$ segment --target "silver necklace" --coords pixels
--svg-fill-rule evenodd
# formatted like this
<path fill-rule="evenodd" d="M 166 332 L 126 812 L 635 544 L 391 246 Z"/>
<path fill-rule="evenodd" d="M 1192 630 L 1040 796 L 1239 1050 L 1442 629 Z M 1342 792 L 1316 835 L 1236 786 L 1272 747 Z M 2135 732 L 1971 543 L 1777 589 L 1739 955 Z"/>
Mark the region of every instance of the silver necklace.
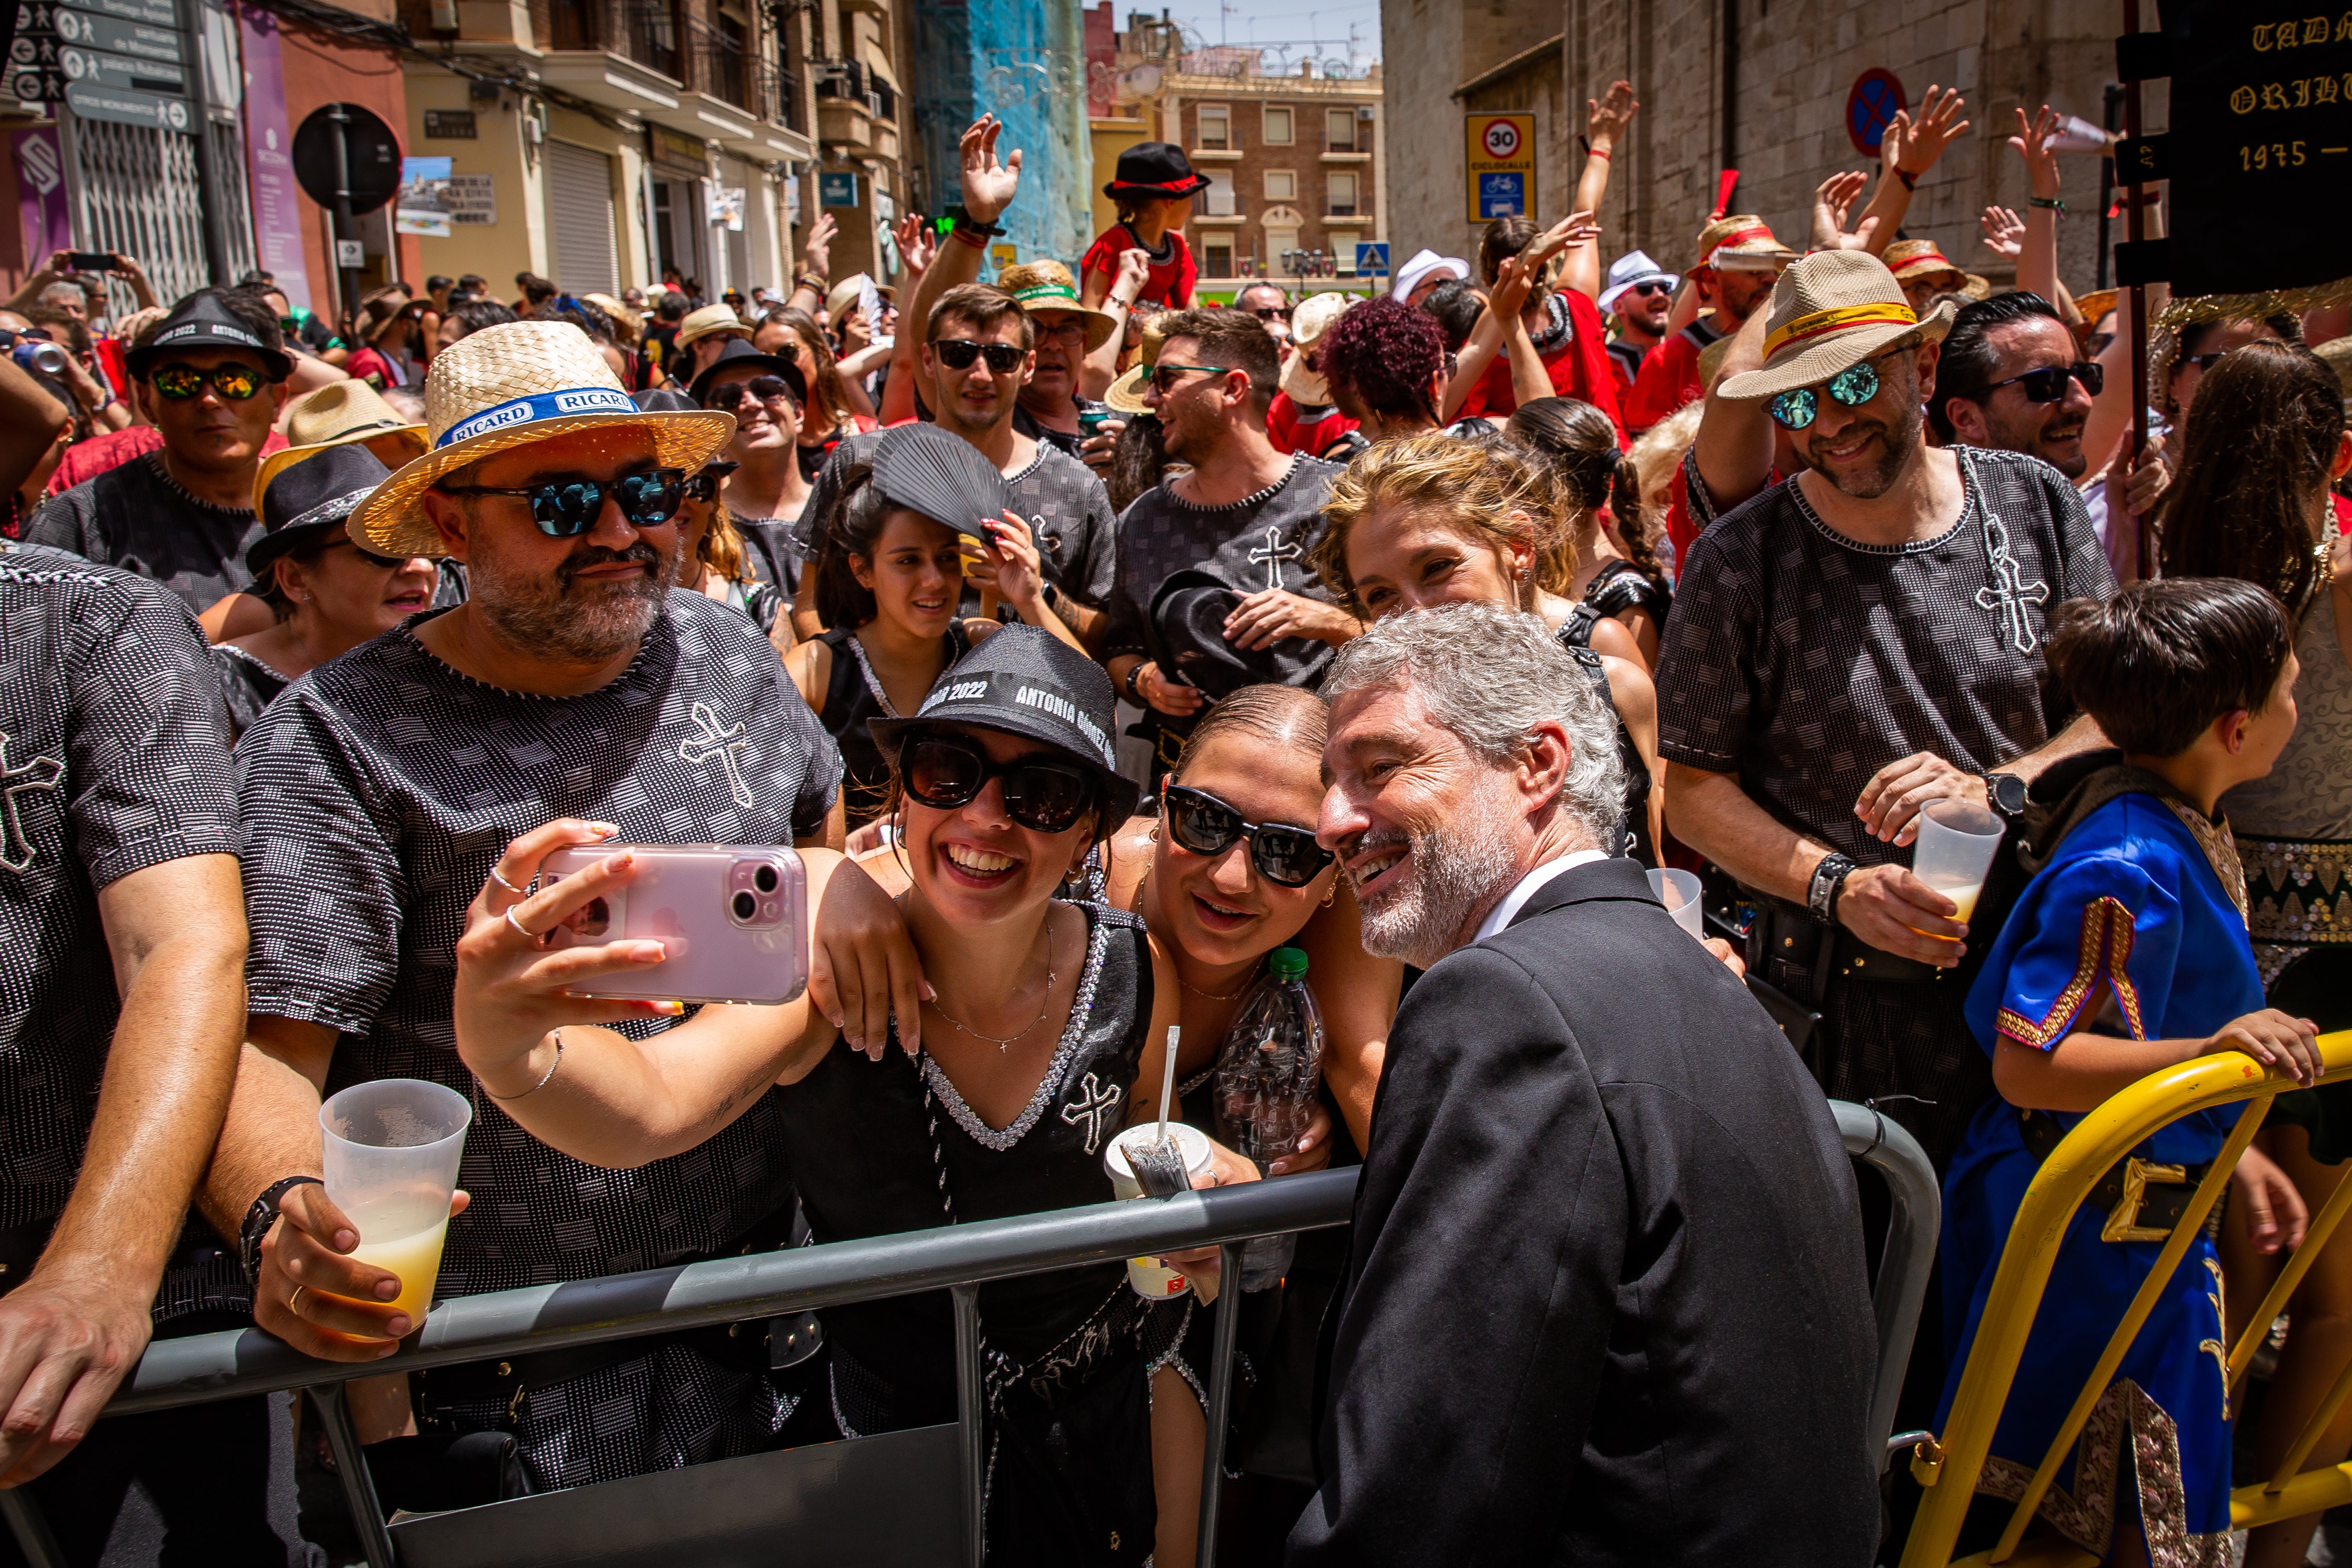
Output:
<path fill-rule="evenodd" d="M 970 1037 L 995 1046 L 1002 1055 L 1009 1050 L 1009 1046 L 1032 1032 L 1045 1020 L 1056 984 L 1056 976 L 1051 963 L 1051 931 L 1049 923 L 1044 933 L 1047 948 L 1046 980 L 1039 1014 L 1030 1023 L 1011 1036 L 1000 1037 L 988 1036 L 971 1027 L 948 1012 L 935 996 L 929 1005 L 950 1025 Z"/>

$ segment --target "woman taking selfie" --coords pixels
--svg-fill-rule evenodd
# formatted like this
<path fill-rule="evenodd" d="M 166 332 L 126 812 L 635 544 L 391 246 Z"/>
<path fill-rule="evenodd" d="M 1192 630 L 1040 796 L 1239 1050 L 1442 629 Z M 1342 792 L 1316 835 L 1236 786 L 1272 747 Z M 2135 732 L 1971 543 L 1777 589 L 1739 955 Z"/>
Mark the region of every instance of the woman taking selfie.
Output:
<path fill-rule="evenodd" d="M 874 739 L 897 759 L 909 888 L 898 902 L 931 993 L 916 1023 L 865 1052 L 849 1047 L 804 996 L 777 1008 L 719 1005 L 644 1043 L 603 1026 L 676 1012 L 676 1003 L 576 1000 L 567 990 L 657 963 L 660 943 L 632 940 L 548 951 L 538 933 L 556 932 L 633 875 L 627 850 L 519 902 L 503 884 L 524 887 L 554 847 L 599 841 L 588 824 L 552 823 L 511 845 L 475 906 L 459 949 L 455 1016 L 460 1054 L 507 1111 L 551 1145 L 600 1165 L 629 1166 L 697 1146 L 775 1085 L 786 1158 L 818 1241 L 885 1235 L 1109 1200 L 1104 1150 L 1120 1126 L 1151 1114 L 1166 1034 L 1178 1016 L 1175 976 L 1137 919 L 1118 910 L 1059 902 L 1055 890 L 1135 802 L 1135 787 L 1112 767 L 1113 695 L 1099 667 L 1040 630 L 1009 626 L 975 652 L 919 719 L 878 721 Z M 982 1285 L 979 1295 L 991 1458 L 984 1515 L 991 1563 L 1175 1563 L 1192 1558 L 1201 1460 L 1198 1404 L 1167 1361 L 1185 1328 L 1190 1300 L 1146 1301 L 1117 1262 Z M 947 1298 L 935 1293 L 827 1310 L 834 1409 L 852 1436 L 955 1420 L 954 1332 Z M 1255 1173 L 1226 1155 L 1227 1180 Z M 1171 1417 L 1190 1414 L 1192 1440 Z"/>
<path fill-rule="evenodd" d="M 991 623 L 966 623 L 957 615 L 965 580 L 965 551 L 971 550 L 1004 599 L 1032 623 L 1045 626 L 1076 647 L 1076 640 L 1045 604 L 1039 558 L 1026 525 L 1012 512 L 1001 475 L 967 443 L 930 425 L 894 428 L 876 446 L 872 462 L 850 473 L 819 543 L 816 590 L 824 633 L 793 647 L 786 661 L 797 689 L 843 750 L 845 772 L 844 797 L 849 825 L 855 829 L 881 816 L 890 776 L 889 763 L 867 731 L 867 721 L 911 715 L 942 672 L 959 660 Z M 982 505 L 995 509 L 990 514 L 964 515 Z"/>
<path fill-rule="evenodd" d="M 1619 744 L 1626 773 L 1625 852 L 1654 868 L 1663 820 L 1664 765 L 1656 751 L 1656 689 L 1638 662 L 1601 653 L 1575 641 L 1575 605 L 1538 586 L 1546 536 L 1539 521 L 1550 515 L 1553 486 L 1528 457 L 1507 444 L 1473 445 L 1441 437 L 1418 437 L 1380 446 L 1360 457 L 1334 483 L 1312 562 L 1324 585 L 1365 620 L 1444 604 L 1486 601 L 1543 616 L 1607 697 L 1619 721 Z"/>

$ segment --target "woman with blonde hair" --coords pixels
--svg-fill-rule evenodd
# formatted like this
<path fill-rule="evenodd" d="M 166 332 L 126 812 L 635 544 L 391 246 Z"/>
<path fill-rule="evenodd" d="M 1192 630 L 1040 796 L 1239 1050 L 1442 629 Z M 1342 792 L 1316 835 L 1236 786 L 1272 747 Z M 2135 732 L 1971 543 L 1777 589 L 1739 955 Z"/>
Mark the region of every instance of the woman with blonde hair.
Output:
<path fill-rule="evenodd" d="M 1309 558 L 1325 586 L 1367 622 L 1402 611 L 1465 602 L 1496 603 L 1541 616 L 1602 690 L 1619 721 L 1619 743 L 1627 778 L 1624 851 L 1654 868 L 1663 825 L 1664 773 L 1656 745 L 1656 689 L 1640 660 L 1604 653 L 1576 640 L 1578 606 L 1541 581 L 1540 560 L 1558 535 L 1553 481 L 1536 458 L 1507 443 L 1472 444 L 1442 436 L 1420 436 L 1379 445 L 1363 454 L 1336 479 L 1324 510 L 1325 528 Z"/>

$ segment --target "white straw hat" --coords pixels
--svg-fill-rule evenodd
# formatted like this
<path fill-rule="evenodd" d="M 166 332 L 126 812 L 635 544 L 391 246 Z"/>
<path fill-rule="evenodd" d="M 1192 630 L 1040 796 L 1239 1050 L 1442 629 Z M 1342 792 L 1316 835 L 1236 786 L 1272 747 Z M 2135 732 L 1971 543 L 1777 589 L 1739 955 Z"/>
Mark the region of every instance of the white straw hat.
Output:
<path fill-rule="evenodd" d="M 439 535 L 418 504 L 419 495 L 446 474 L 509 449 L 602 425 L 635 426 L 653 439 L 657 466 L 697 471 L 734 435 L 734 416 L 721 411 L 650 412 L 638 409 L 587 335 L 568 322 L 524 321 L 491 326 L 469 334 L 434 359 L 425 382 L 426 426 L 432 448 L 386 479 L 350 519 L 351 536 L 378 553 L 406 558 L 446 554 Z"/>
<path fill-rule="evenodd" d="M 1328 328 L 1358 300 L 1356 296 L 1328 291 L 1308 297 L 1295 309 L 1292 328 L 1293 353 L 1280 374 L 1279 385 L 1300 406 L 1324 406 L 1332 402 L 1325 378 L 1309 365 L 1311 354 Z"/>

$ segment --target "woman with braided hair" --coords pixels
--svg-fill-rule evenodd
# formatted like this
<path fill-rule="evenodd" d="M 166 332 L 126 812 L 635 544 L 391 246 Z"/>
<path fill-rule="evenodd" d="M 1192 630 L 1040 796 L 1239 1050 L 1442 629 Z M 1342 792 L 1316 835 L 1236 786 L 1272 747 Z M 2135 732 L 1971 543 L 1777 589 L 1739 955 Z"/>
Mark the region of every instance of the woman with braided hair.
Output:
<path fill-rule="evenodd" d="M 1541 576 L 1545 588 L 1577 603 L 1588 643 L 1591 623 L 1603 618 L 1619 622 L 1635 641 L 1644 669 L 1654 669 L 1672 594 L 1647 532 L 1639 473 L 1619 446 L 1614 424 L 1599 408 L 1578 400 L 1554 396 L 1522 404 L 1505 426 L 1506 437 L 1535 454 L 1549 469 L 1565 511 L 1564 525 L 1544 554 Z"/>

